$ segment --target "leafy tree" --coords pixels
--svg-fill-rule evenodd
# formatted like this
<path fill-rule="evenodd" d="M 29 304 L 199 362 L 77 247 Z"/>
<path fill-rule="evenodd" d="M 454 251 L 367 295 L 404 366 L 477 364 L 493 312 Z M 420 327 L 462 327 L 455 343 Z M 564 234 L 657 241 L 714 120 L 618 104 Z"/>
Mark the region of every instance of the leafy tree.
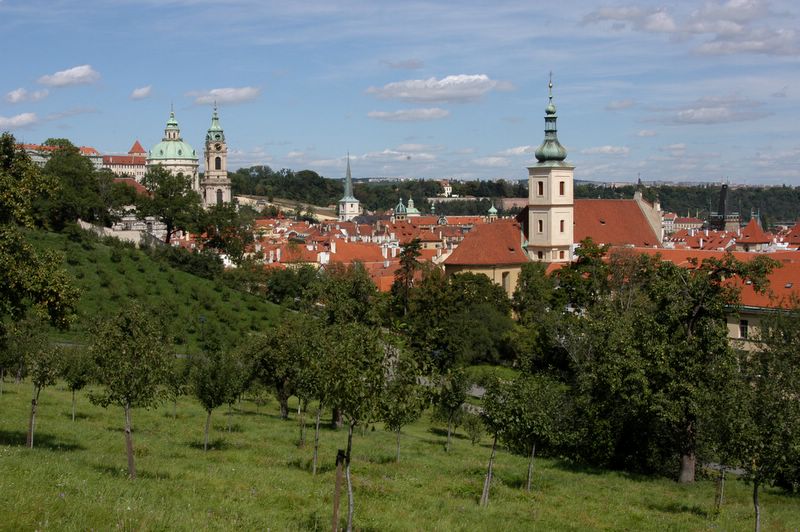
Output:
<path fill-rule="evenodd" d="M 304 298 L 317 279 L 317 270 L 308 264 L 299 268 L 279 269 L 267 270 L 264 280 L 264 285 L 267 299 L 278 304 L 286 305 L 296 309 L 302 308 Z"/>
<path fill-rule="evenodd" d="M 380 312 L 377 304 L 380 299 L 377 289 L 363 265 L 357 262 L 350 265 L 333 264 L 320 274 L 315 283 L 311 286 L 306 294 L 310 302 L 319 303 L 322 307 L 325 322 L 329 324 L 340 324 L 356 322 L 366 324 L 377 324 L 380 320 Z"/>
<path fill-rule="evenodd" d="M 348 520 L 347 531 L 352 530 L 354 502 L 350 468 L 352 453 L 352 438 L 355 427 L 361 423 L 368 423 L 376 411 L 385 385 L 385 347 L 380 330 L 358 323 L 337 325 L 331 332 L 331 370 L 337 378 L 331 382 L 330 399 L 341 411 L 348 425 L 347 447 L 345 461 L 345 469 L 348 491 Z"/>
<path fill-rule="evenodd" d="M 10 133 L 1 133 L 0 138 L 0 224 L 15 224 L 30 227 L 41 225 L 46 221 L 39 204 L 51 196 L 59 194 L 60 190 L 58 180 L 48 174 L 44 174 L 31 160 L 25 151 L 17 147 L 15 138 Z"/>
<path fill-rule="evenodd" d="M 148 190 L 150 196 L 139 196 L 137 208 L 141 216 L 154 216 L 166 225 L 166 243 L 169 244 L 173 235 L 179 231 L 187 231 L 193 227 L 199 217 L 201 208 L 201 199 L 198 193 L 192 189 L 191 177 L 179 173 L 174 175 L 167 169 L 159 165 L 148 170 L 143 179 L 142 183 Z"/>
<path fill-rule="evenodd" d="M 36 417 L 40 394 L 43 388 L 55 384 L 61 369 L 61 350 L 49 344 L 47 337 L 43 330 L 43 324 L 36 320 L 27 320 L 14 326 L 12 345 L 22 353 L 26 370 L 31 379 L 33 386 L 33 391 L 26 443 L 26 447 L 33 448 Z"/>
<path fill-rule="evenodd" d="M 201 235 L 203 247 L 213 249 L 220 253 L 226 254 L 235 264 L 239 265 L 243 262 L 246 246 L 253 241 L 253 212 L 249 209 L 238 210 L 236 205 L 228 203 L 213 206 L 207 210 L 199 213 L 198 231 Z"/>
<path fill-rule="evenodd" d="M 417 237 L 403 246 L 399 258 L 400 267 L 395 274 L 395 279 L 392 285 L 391 291 L 395 306 L 402 311 L 400 315 L 406 315 L 408 312 L 408 305 L 410 293 L 415 281 L 415 276 L 420 267 L 420 263 L 418 259 L 421 255 L 421 242 Z"/>
<path fill-rule="evenodd" d="M 93 335 L 94 339 L 90 349 L 97 369 L 97 380 L 104 387 L 101 391 L 90 394 L 90 401 L 104 407 L 114 404 L 123 408 L 125 416 L 125 436 L 129 477 L 136 478 L 131 422 L 131 408 L 138 407 L 148 408 L 157 405 L 164 394 L 163 389 L 169 369 L 169 355 L 162 327 L 152 319 L 144 309 L 137 305 L 131 305 L 119 313 L 100 323 Z"/>
<path fill-rule="evenodd" d="M 180 397 L 187 394 L 189 387 L 189 376 L 190 366 L 184 358 L 178 358 L 177 356 L 172 359 L 167 372 L 166 389 L 167 393 L 173 404 L 173 419 L 177 419 L 177 402 Z"/>
<path fill-rule="evenodd" d="M 84 388 L 92 379 L 94 372 L 93 362 L 88 352 L 82 349 L 74 348 L 64 350 L 64 362 L 62 368 L 62 376 L 66 382 L 68 388 L 72 394 L 72 420 L 74 423 L 75 417 L 76 392 Z"/>
<path fill-rule="evenodd" d="M 466 401 L 467 395 L 470 383 L 466 374 L 460 369 L 450 369 L 440 377 L 439 388 L 436 400 L 436 417 L 447 422 L 447 438 L 444 451 L 449 452 L 451 440 L 451 435 L 454 428 L 460 423 L 463 412 L 463 406 Z"/>
<path fill-rule="evenodd" d="M 499 379 L 495 379 L 487 386 L 483 401 L 483 407 L 482 418 L 488 430 L 493 436 L 493 440 L 490 457 L 488 463 L 480 502 L 480 506 L 488 506 L 489 500 L 491 483 L 493 478 L 493 469 L 496 453 L 497 439 L 503 435 L 510 422 L 508 402 L 509 404 L 510 384 Z"/>
<path fill-rule="evenodd" d="M 429 400 L 429 388 L 421 383 L 422 369 L 416 361 L 407 353 L 400 353 L 395 361 L 381 398 L 381 412 L 380 417 L 384 422 L 386 430 L 396 433 L 396 462 L 400 462 L 400 434 L 403 427 L 419 419 Z"/>
<path fill-rule="evenodd" d="M 191 358 L 190 377 L 193 392 L 203 407 L 207 414 L 204 435 L 204 451 L 207 451 L 212 412 L 216 408 L 232 400 L 239 391 L 241 372 L 239 366 L 239 361 L 233 353 L 219 350 L 214 350 Z"/>
<path fill-rule="evenodd" d="M 566 439 L 568 430 L 567 421 L 569 415 L 566 386 L 545 375 L 521 375 L 510 384 L 505 397 L 504 414 L 507 424 L 503 432 L 503 439 L 513 447 L 528 450 L 530 458 L 527 472 L 526 491 L 530 491 L 537 443 L 541 443 L 552 446 L 560 444 Z"/>
<path fill-rule="evenodd" d="M 554 292 L 555 286 L 554 279 L 546 274 L 546 264 L 542 262 L 532 262 L 523 264 L 517 285 L 513 295 L 512 306 L 518 317 L 519 323 L 526 326 L 534 325 L 541 322 L 541 317 L 553 308 L 555 296 Z"/>
<path fill-rule="evenodd" d="M 91 222 L 98 221 L 104 221 L 109 208 L 114 206 L 104 204 L 101 195 L 101 184 L 92 162 L 86 157 L 82 156 L 77 148 L 64 139 L 58 139 L 57 149 L 53 151 L 44 167 L 43 171 L 54 179 L 60 184 L 58 194 L 50 195 L 47 205 L 50 222 L 55 229 L 62 229 L 67 224 L 78 219 Z"/>

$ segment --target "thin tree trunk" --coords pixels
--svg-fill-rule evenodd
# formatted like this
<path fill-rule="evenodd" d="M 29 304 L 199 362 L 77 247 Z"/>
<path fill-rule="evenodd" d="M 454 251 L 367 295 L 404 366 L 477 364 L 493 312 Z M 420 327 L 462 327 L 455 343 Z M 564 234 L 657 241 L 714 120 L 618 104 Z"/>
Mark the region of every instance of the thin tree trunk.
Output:
<path fill-rule="evenodd" d="M 401 436 L 400 429 L 397 429 L 396 434 L 396 463 L 399 463 L 400 459 L 400 438 Z"/>
<path fill-rule="evenodd" d="M 318 456 L 319 442 L 320 424 L 322 408 L 322 403 L 320 403 L 317 410 L 315 428 L 315 434 L 313 455 L 312 466 L 312 476 L 316 476 Z"/>
<path fill-rule="evenodd" d="M 352 484 L 350 470 L 350 469 L 353 429 L 355 425 L 355 421 L 350 421 L 348 432 L 348 440 L 345 467 L 348 495 L 348 509 L 347 532 L 352 532 L 354 509 L 354 504 Z"/>
<path fill-rule="evenodd" d="M 228 404 L 227 421 L 227 432 L 230 433 L 231 431 L 231 425 L 232 407 L 231 403 Z"/>
<path fill-rule="evenodd" d="M 212 410 L 208 410 L 207 413 L 207 418 L 205 426 L 204 437 L 204 451 L 207 451 L 209 438 L 209 433 L 211 420 Z"/>
<path fill-rule="evenodd" d="M 530 492 L 531 490 L 532 477 L 534 460 L 536 447 L 536 442 L 533 443 L 528 468 L 527 475 L 526 492 Z"/>
<path fill-rule="evenodd" d="M 72 419 L 73 423 L 75 421 L 76 399 L 76 391 L 74 388 L 72 391 Z"/>
<path fill-rule="evenodd" d="M 760 514 L 759 495 L 758 491 L 759 489 L 759 485 L 757 481 L 754 481 L 753 488 L 753 501 L 755 513 L 755 532 L 760 532 Z"/>
<path fill-rule="evenodd" d="M 305 430 L 306 426 L 305 421 L 305 409 L 302 410 L 298 409 L 299 420 L 300 426 L 300 436 L 299 443 L 298 447 L 303 448 L 305 445 Z"/>
<path fill-rule="evenodd" d="M 332 429 L 337 430 L 339 429 L 342 423 L 342 417 L 340 409 L 337 407 L 333 407 L 332 411 L 331 426 Z"/>
<path fill-rule="evenodd" d="M 446 452 L 449 452 L 450 448 L 451 437 L 452 427 L 452 418 L 448 418 L 448 427 L 446 444 L 445 449 Z"/>
<path fill-rule="evenodd" d="M 173 419 L 176 420 L 177 418 L 177 397 L 176 397 L 173 402 Z"/>
<path fill-rule="evenodd" d="M 681 456 L 681 465 L 679 479 L 679 483 L 692 483 L 695 479 L 696 456 L 693 452 L 689 452 Z"/>
<path fill-rule="evenodd" d="M 496 451 L 497 433 L 495 433 L 491 452 L 483 488 L 483 491 L 480 502 L 480 506 L 488 506 L 490 489 L 493 473 L 493 465 Z"/>
<path fill-rule="evenodd" d="M 35 385 L 34 390 L 31 402 L 31 408 L 27 438 L 27 447 L 33 448 L 34 438 L 35 423 L 35 419 L 39 396 L 41 388 Z"/>
<path fill-rule="evenodd" d="M 725 468 L 721 466 L 719 474 L 717 478 L 717 486 L 715 500 L 715 513 L 719 514 L 722 505 L 724 501 L 724 494 L 725 472 Z"/>
<path fill-rule="evenodd" d="M 130 404 L 126 403 L 124 407 L 125 419 L 125 429 L 124 431 L 125 435 L 128 466 L 129 477 L 132 479 L 136 479 L 136 474 L 134 458 L 134 452 L 132 436 L 130 409 Z"/>

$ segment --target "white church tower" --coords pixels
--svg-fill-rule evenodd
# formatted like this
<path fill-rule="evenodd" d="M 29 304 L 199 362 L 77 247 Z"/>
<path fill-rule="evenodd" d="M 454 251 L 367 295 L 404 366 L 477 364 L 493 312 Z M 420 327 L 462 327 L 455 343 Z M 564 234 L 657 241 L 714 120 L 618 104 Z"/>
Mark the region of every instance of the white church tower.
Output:
<path fill-rule="evenodd" d="M 354 197 L 350 164 L 349 153 L 347 154 L 347 163 L 344 190 L 344 196 L 339 200 L 338 207 L 338 219 L 340 222 L 349 221 L 356 217 L 360 214 L 360 205 L 359 200 Z"/>
<path fill-rule="evenodd" d="M 199 186 L 204 208 L 208 209 L 212 206 L 231 202 L 231 182 L 228 177 L 227 170 L 227 145 L 225 139 L 224 132 L 219 123 L 217 108 L 215 104 L 210 127 L 207 132 L 205 143 L 205 173 Z"/>
<path fill-rule="evenodd" d="M 558 141 L 556 123 L 557 117 L 552 92 L 552 75 L 549 84 L 549 101 L 545 113 L 545 138 L 534 154 L 539 163 L 529 168 L 528 239 L 528 253 L 532 260 L 547 262 L 568 262 L 572 260 L 571 253 L 573 242 L 574 214 L 573 189 L 573 177 L 574 167 L 566 161 L 567 151 Z"/>

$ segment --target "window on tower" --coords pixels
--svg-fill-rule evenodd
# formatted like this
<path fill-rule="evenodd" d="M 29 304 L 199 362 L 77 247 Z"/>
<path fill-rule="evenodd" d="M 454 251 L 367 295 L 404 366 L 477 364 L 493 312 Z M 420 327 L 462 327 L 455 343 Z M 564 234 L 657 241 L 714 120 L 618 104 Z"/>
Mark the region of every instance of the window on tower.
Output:
<path fill-rule="evenodd" d="M 560 220 L 560 231 L 562 234 L 565 230 L 565 222 L 564 220 Z"/>
<path fill-rule="evenodd" d="M 217 156 L 216 158 L 215 156 L 215 170 L 221 170 L 221 157 Z"/>
<path fill-rule="evenodd" d="M 539 233 L 543 233 L 543 220 L 537 220 L 537 232 Z"/>
<path fill-rule="evenodd" d="M 538 181 L 537 184 L 537 193 L 539 196 L 543 196 L 544 194 L 544 182 L 542 181 Z"/>
<path fill-rule="evenodd" d="M 223 192 L 221 189 L 217 189 L 216 194 L 216 201 L 217 205 L 221 205 L 223 202 Z"/>
<path fill-rule="evenodd" d="M 565 183 L 564 181 L 560 181 L 559 186 L 559 194 L 562 196 L 566 195 L 565 194 Z"/>

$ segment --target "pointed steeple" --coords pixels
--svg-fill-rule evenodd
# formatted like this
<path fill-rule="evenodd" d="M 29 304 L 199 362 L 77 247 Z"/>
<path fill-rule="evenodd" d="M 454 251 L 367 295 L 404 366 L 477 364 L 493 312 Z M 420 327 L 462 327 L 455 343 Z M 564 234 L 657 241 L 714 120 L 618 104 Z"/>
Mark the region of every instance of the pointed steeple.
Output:
<path fill-rule="evenodd" d="M 553 101 L 553 97 L 552 90 L 553 86 L 551 73 L 548 85 L 549 91 L 549 101 L 545 111 L 545 137 L 542 143 L 536 150 L 535 156 L 541 165 L 557 165 L 566 159 L 567 154 L 566 149 L 558 142 L 556 122 L 557 120 L 556 107 Z"/>
<path fill-rule="evenodd" d="M 349 200 L 350 199 L 354 199 L 353 192 L 352 180 L 350 163 L 349 152 L 347 154 L 347 161 L 345 181 L 344 188 L 344 195 L 343 199 Z"/>
<path fill-rule="evenodd" d="M 223 141 L 225 140 L 223 128 L 220 126 L 216 103 L 215 101 L 214 105 L 211 124 L 207 132 L 207 137 L 206 137 L 208 141 Z"/>

